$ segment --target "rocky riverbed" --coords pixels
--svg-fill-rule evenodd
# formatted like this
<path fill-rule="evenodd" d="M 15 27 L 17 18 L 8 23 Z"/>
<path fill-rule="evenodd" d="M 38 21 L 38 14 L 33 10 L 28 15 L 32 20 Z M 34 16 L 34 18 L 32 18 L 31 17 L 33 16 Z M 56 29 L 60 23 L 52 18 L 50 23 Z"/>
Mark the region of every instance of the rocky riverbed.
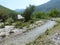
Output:
<path fill-rule="evenodd" d="M 60 45 L 60 23 L 58 24 L 51 29 L 46 31 L 46 32 L 39 37 L 33 42 L 26 45 Z"/>
<path fill-rule="evenodd" d="M 26 27 L 21 28 L 23 29 L 14 28 L 14 26 L 5 26 L 5 28 L 0 28 L 0 42 L 4 40 L 4 38 L 10 37 L 13 36 L 13 37 L 20 34 L 25 33 L 27 31 L 31 30 L 40 26 L 44 24 L 46 22 L 44 21 L 36 21 L 35 24 L 31 24 L 28 28 Z M 2 24 L 4 23 L 0 23 L 0 27 Z"/>
<path fill-rule="evenodd" d="M 0 43 L 0 45 L 12 45 L 10 44 L 17 45 L 25 45 L 26 43 L 33 42 L 35 40 L 43 33 L 48 29 L 52 28 L 55 24 L 56 26 L 56 22 L 54 21 L 49 21 L 47 22 L 43 25 L 30 31 L 25 33 L 21 35 L 18 35 L 14 37 L 9 37 L 5 39 L 4 40 L 4 41 Z M 48 26 L 47 27 L 47 25 L 48 25 Z M 7 44 L 7 42 L 8 42 L 8 43 Z"/>

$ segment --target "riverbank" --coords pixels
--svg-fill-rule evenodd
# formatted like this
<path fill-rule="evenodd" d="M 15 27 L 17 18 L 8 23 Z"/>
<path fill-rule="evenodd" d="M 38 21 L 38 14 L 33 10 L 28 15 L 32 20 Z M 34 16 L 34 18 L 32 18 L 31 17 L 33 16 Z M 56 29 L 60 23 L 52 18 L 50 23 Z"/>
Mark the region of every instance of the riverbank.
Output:
<path fill-rule="evenodd" d="M 60 21 L 55 20 L 59 23 L 51 29 L 46 31 L 46 32 L 38 37 L 35 41 L 25 45 L 60 45 Z"/>
<path fill-rule="evenodd" d="M 0 45 L 12 45 L 10 44 L 17 45 L 25 45 L 27 43 L 35 41 L 36 39 L 48 29 L 50 29 L 55 26 L 53 25 L 56 25 L 56 22 L 54 21 L 47 21 L 45 24 L 39 27 L 27 32 L 22 34 L 23 35 L 18 35 L 14 37 L 10 37 L 6 38 L 3 42 L 0 43 Z M 48 26 L 47 27 L 47 25 L 48 25 Z M 7 44 L 7 42 L 8 42 L 8 43 Z"/>
<path fill-rule="evenodd" d="M 18 35 L 21 35 L 34 29 L 38 27 L 39 27 L 47 22 L 46 20 L 42 20 L 44 21 L 40 20 L 38 21 L 37 21 L 29 25 L 29 27 L 24 27 L 21 29 L 17 28 L 13 28 L 15 27 L 11 25 L 12 26 L 7 25 L 9 26 L 5 26 L 5 28 L 0 28 L 0 42 L 2 42 L 8 38 L 14 37 Z"/>

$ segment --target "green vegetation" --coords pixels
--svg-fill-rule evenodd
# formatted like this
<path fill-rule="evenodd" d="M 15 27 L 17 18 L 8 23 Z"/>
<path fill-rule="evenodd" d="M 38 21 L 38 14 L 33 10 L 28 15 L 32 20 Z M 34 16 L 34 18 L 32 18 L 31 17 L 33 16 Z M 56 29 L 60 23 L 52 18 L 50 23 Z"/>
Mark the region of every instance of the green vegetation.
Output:
<path fill-rule="evenodd" d="M 11 31 L 8 33 L 11 34 L 15 32 Z"/>
<path fill-rule="evenodd" d="M 43 34 L 38 37 L 34 42 L 31 42 L 25 45 L 49 45 L 52 44 L 50 45 L 55 45 L 55 43 L 49 39 L 52 34 L 52 37 L 55 32 L 58 33 L 57 31 L 59 31 L 60 27 L 60 20 L 58 20 L 58 24 L 53 27 L 53 28 L 49 30 L 47 28 L 47 31 Z M 60 35 L 59 33 L 58 35 Z M 56 19 L 56 21 L 57 21 L 57 20 Z M 48 38 L 48 36 L 49 36 L 49 37 Z"/>
<path fill-rule="evenodd" d="M 19 21 L 15 22 L 15 28 L 21 28 L 22 29 L 24 27 L 29 28 L 29 30 L 30 30 L 29 26 L 31 26 L 29 25 L 34 23 L 34 20 L 30 20 L 27 22 L 23 22 Z"/>
<path fill-rule="evenodd" d="M 49 35 L 49 31 L 48 28 L 45 32 L 46 35 Z"/>
<path fill-rule="evenodd" d="M 60 17 L 60 11 L 59 10 L 55 8 L 56 9 L 54 9 L 49 12 L 49 16 L 54 17 Z"/>
<path fill-rule="evenodd" d="M 50 0 L 50 1 L 44 4 L 36 6 L 35 11 L 36 12 L 42 11 L 47 12 L 48 12 L 53 9 L 55 8 L 60 9 L 60 0 Z"/>
<path fill-rule="evenodd" d="M 31 16 L 34 10 L 35 6 L 33 5 L 28 5 L 30 6 L 26 8 L 23 14 L 23 15 L 25 18 L 26 23 L 27 21 L 31 20 Z"/>
<path fill-rule="evenodd" d="M 6 36 L 5 34 L 0 36 L 3 38 L 7 37 Z"/>
<path fill-rule="evenodd" d="M 28 31 L 29 30 L 33 29 L 34 28 L 30 28 L 30 25 L 34 23 L 35 25 L 34 29 L 35 28 L 38 26 L 36 25 L 41 26 L 37 24 L 39 24 L 40 23 L 35 23 L 35 21 L 42 19 L 48 19 L 55 18 L 59 17 L 60 19 L 60 10 L 56 9 L 57 8 L 50 10 L 52 11 L 46 12 L 40 12 L 42 11 L 38 12 L 34 12 L 35 8 L 35 6 L 33 5 L 29 5 L 29 7 L 27 7 L 22 15 L 24 17 L 24 21 L 23 22 L 18 20 L 17 17 L 17 15 L 18 13 L 14 11 L 4 7 L 0 5 L 0 22 L 3 22 L 4 24 L 0 26 L 0 28 L 4 28 L 6 24 L 7 25 L 12 25 L 14 23 L 15 28 L 23 29 L 21 28 L 26 27 Z M 60 29 L 60 25 L 60 21 L 58 20 L 54 20 L 57 21 L 59 24 L 59 25 L 56 25 L 52 28 L 54 29 L 48 30 L 47 28 L 47 30 L 43 35 L 39 36 L 37 40 L 36 40 L 32 43 L 26 44 L 29 45 L 35 45 L 39 44 L 39 45 L 43 45 L 47 43 L 49 44 L 48 45 L 50 44 L 48 43 L 53 43 L 49 40 L 49 42 L 47 38 L 47 42 L 44 42 L 43 38 L 44 40 L 45 38 L 46 37 L 56 30 L 56 29 Z M 6 35 L 2 35 L 2 38 L 6 37 Z M 9 33 L 11 34 L 15 32 L 11 31 Z M 11 45 L 13 45 L 12 43 Z M 41 43 L 42 41 L 42 44 Z"/>
<path fill-rule="evenodd" d="M 15 22 L 17 17 L 16 16 L 18 13 L 14 11 L 7 8 L 0 5 L 0 20 L 3 22 L 5 22 L 6 19 L 10 18 L 14 19 Z"/>
<path fill-rule="evenodd" d="M 47 13 L 48 12 L 36 12 L 32 15 L 36 18 L 43 19 L 48 19 L 53 18 L 60 17 L 60 10 L 59 10 L 55 8 L 55 9 L 52 10 Z"/>
<path fill-rule="evenodd" d="M 0 28 L 4 28 L 5 27 L 3 23 L 1 26 L 0 24 Z"/>
<path fill-rule="evenodd" d="M 60 10 L 56 9 L 54 9 L 48 12 L 49 13 L 45 12 L 34 12 L 35 8 L 35 6 L 33 5 L 29 5 L 29 7 L 27 7 L 22 15 L 24 17 L 24 21 L 23 22 L 17 19 L 17 15 L 18 13 L 14 11 L 0 5 L 0 22 L 3 22 L 5 24 L 1 26 L 0 27 L 2 28 L 6 25 L 13 25 L 14 22 L 16 24 L 14 24 L 16 28 L 21 28 L 22 29 L 24 27 L 30 28 L 29 27 L 29 25 L 34 23 L 36 21 L 42 19 L 49 19 L 55 17 L 53 18 L 60 17 Z M 38 25 L 37 23 L 36 25 Z M 31 29 L 29 29 L 29 30 L 30 30 Z"/>
<path fill-rule="evenodd" d="M 15 28 L 21 28 L 19 29 L 23 28 L 23 25 L 22 27 L 23 23 L 19 21 L 15 23 Z"/>
<path fill-rule="evenodd" d="M 14 45 L 12 42 L 10 45 Z"/>
<path fill-rule="evenodd" d="M 49 18 L 49 14 L 48 16 L 47 13 L 43 12 L 38 12 L 34 13 L 34 14 L 36 18 L 44 19 Z"/>
<path fill-rule="evenodd" d="M 34 20 L 29 20 L 30 24 L 34 23 Z"/>
<path fill-rule="evenodd" d="M 6 25 L 13 25 L 11 24 L 15 21 L 11 18 L 7 18 L 9 19 L 6 19 Z"/>

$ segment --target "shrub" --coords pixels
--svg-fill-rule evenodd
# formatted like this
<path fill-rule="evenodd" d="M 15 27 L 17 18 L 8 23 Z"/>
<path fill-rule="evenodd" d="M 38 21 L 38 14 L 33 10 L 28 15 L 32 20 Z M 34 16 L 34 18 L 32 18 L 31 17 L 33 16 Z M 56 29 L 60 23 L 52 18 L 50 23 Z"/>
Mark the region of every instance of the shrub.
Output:
<path fill-rule="evenodd" d="M 45 33 L 47 35 L 49 35 L 49 30 L 47 29 Z"/>
<path fill-rule="evenodd" d="M 11 25 L 13 21 L 13 19 L 12 18 L 8 18 L 6 21 L 6 25 Z"/>
<path fill-rule="evenodd" d="M 5 34 L 0 36 L 3 38 L 7 37 L 6 36 Z"/>
<path fill-rule="evenodd" d="M 18 21 L 18 22 L 15 23 L 15 28 L 23 28 L 23 23 Z"/>
<path fill-rule="evenodd" d="M 42 35 L 38 37 L 38 38 L 42 38 Z"/>
<path fill-rule="evenodd" d="M 12 42 L 10 45 L 14 45 Z"/>
<path fill-rule="evenodd" d="M 0 24 L 0 28 L 4 28 L 5 27 L 3 23 L 1 26 Z"/>
<path fill-rule="evenodd" d="M 29 28 L 26 30 L 31 30 L 33 28 Z"/>
<path fill-rule="evenodd" d="M 16 28 L 18 28 L 22 29 L 23 27 L 24 26 L 19 26 Z"/>
<path fill-rule="evenodd" d="M 34 24 L 34 20 L 33 20 L 28 21 L 32 24 L 33 22 Z"/>
<path fill-rule="evenodd" d="M 26 26 L 28 29 L 30 25 L 28 24 Z"/>
<path fill-rule="evenodd" d="M 15 32 L 11 31 L 8 33 L 11 34 Z"/>
<path fill-rule="evenodd" d="M 29 22 L 25 22 L 24 24 L 23 22 L 23 28 L 24 26 L 28 28 L 29 28 L 30 24 Z"/>
<path fill-rule="evenodd" d="M 22 26 L 24 27 L 28 25 L 30 23 L 23 23 Z"/>

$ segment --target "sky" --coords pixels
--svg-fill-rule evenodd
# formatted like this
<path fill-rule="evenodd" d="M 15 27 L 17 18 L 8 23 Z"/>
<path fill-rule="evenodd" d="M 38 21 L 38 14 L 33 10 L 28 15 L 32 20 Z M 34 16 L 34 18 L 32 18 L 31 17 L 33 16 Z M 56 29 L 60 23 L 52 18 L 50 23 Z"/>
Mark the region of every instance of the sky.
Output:
<path fill-rule="evenodd" d="M 0 5 L 2 5 L 13 10 L 18 9 L 25 9 L 28 5 L 29 7 L 29 4 L 37 6 L 38 5 L 44 4 L 45 3 L 51 0 L 0 0 Z"/>

